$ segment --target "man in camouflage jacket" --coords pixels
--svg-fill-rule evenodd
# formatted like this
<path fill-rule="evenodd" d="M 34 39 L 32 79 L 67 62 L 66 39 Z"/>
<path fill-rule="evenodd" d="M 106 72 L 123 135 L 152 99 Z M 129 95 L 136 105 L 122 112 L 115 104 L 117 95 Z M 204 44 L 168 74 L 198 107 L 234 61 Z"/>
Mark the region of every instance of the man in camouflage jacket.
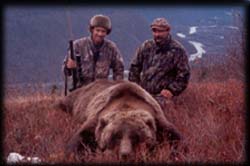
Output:
<path fill-rule="evenodd" d="M 153 34 L 153 39 L 147 40 L 137 49 L 134 57 L 130 65 L 129 74 L 129 80 L 137 83 L 140 85 L 152 95 L 164 97 L 169 99 L 173 96 L 179 95 L 187 86 L 190 76 L 190 68 L 188 62 L 188 58 L 185 50 L 183 46 L 177 41 L 172 38 L 169 32 L 170 30 L 170 26 L 165 18 L 156 18 L 151 25 L 151 29 Z"/>
<path fill-rule="evenodd" d="M 92 82 L 97 79 L 108 79 L 110 72 L 111 68 L 113 72 L 113 80 L 119 80 L 123 79 L 124 63 L 122 56 L 120 52 L 115 43 L 105 38 L 111 31 L 111 22 L 109 17 L 102 15 L 96 15 L 90 19 L 89 28 L 92 36 L 84 37 L 74 41 L 73 45 L 74 47 L 74 51 L 75 55 L 80 55 L 81 59 L 79 66 L 70 57 L 70 51 L 66 56 L 64 60 L 63 69 L 65 74 L 69 76 L 71 75 L 71 69 L 78 67 L 82 70 L 77 69 L 78 73 L 77 74 L 77 88 L 83 85 L 87 85 L 88 83 Z"/>

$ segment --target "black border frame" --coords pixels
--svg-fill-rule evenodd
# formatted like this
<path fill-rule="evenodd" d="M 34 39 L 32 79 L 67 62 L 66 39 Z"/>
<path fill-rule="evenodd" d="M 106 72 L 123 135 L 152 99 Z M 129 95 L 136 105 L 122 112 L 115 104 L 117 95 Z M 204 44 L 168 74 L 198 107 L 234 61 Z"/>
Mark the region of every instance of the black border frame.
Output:
<path fill-rule="evenodd" d="M 41 165 L 207 165 L 247 165 L 249 162 L 249 157 L 248 157 L 250 149 L 249 138 L 249 111 L 250 106 L 249 105 L 250 89 L 249 91 L 250 80 L 249 53 L 249 43 L 250 36 L 249 32 L 250 28 L 249 23 L 250 11 L 250 0 L 228 0 L 206 1 L 202 1 L 196 2 L 188 0 L 176 0 L 173 2 L 163 2 L 156 0 L 149 2 L 137 1 L 131 2 L 127 1 L 97 0 L 84 0 L 80 1 L 66 0 L 46 0 L 34 2 L 25 0 L 21 1 L 2 1 L 1 20 L 4 24 L 4 8 L 10 6 L 39 6 L 43 7 L 48 6 L 72 6 L 72 7 L 81 5 L 88 6 L 93 6 L 97 5 L 106 6 L 142 6 L 151 6 L 155 7 L 159 5 L 190 6 L 190 7 L 209 6 L 242 6 L 245 10 L 245 19 L 246 39 L 245 62 L 245 74 L 246 78 L 245 83 L 245 90 L 246 116 L 245 120 L 246 128 L 246 132 L 245 155 L 246 161 L 242 163 L 201 163 L 197 162 L 193 163 L 135 163 L 105 163 L 101 164 L 93 163 L 85 164 L 87 163 L 75 164 L 66 164 L 62 163 L 52 164 L 38 164 Z M 1 49 L 0 64 L 2 68 L 0 72 L 0 80 L 2 87 L 0 91 L 1 104 L 3 109 L 4 89 L 3 90 L 4 79 L 4 66 L 5 52 L 3 44 L 2 44 Z M 4 116 L 3 111 L 0 112 L 1 119 L 0 128 L 2 129 L 0 135 L 3 139 L 4 126 L 3 120 Z M 4 42 L 4 30 L 3 26 L 0 27 L 1 37 L 2 43 Z M 0 164 L 6 164 L 3 158 L 1 150 L 0 157 Z M 0 149 L 4 149 L 3 148 L 3 140 L 1 138 Z M 28 165 L 26 164 L 14 164 L 17 165 Z M 36 165 L 34 164 L 27 164 L 30 165 Z M 6 165 L 11 165 L 10 163 Z"/>

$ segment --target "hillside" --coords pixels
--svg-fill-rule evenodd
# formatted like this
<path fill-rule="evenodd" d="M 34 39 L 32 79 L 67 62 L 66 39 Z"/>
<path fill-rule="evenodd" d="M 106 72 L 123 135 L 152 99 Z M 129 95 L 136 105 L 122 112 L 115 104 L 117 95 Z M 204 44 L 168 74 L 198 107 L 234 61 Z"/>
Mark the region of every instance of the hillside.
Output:
<path fill-rule="evenodd" d="M 124 58 L 125 64 L 125 68 L 127 69 L 136 49 L 143 41 L 152 37 L 150 29 L 150 25 L 154 18 L 159 17 L 166 17 L 171 25 L 171 33 L 173 37 L 181 42 L 187 50 L 189 56 L 196 53 L 195 46 L 190 42 L 197 42 L 202 44 L 202 48 L 207 52 L 201 56 L 212 63 L 219 63 L 224 61 L 226 48 L 231 47 L 232 43 L 226 43 L 229 41 L 236 41 L 231 37 L 235 32 L 238 36 L 240 26 L 243 22 L 239 24 L 234 23 L 233 11 L 239 9 L 243 14 L 243 10 L 238 7 L 202 7 L 195 8 L 185 7 L 157 6 L 159 7 L 127 6 L 77 6 L 71 7 L 61 6 L 57 7 L 53 6 L 11 6 L 4 10 L 4 20 L 3 24 L 4 34 L 3 40 L 4 54 L 3 63 L 4 61 L 4 75 L 6 84 L 37 83 L 46 83 L 59 82 L 63 80 L 61 69 L 62 62 L 67 51 L 70 34 L 67 22 L 67 12 L 69 12 L 73 34 L 73 39 L 77 39 L 83 36 L 89 35 L 88 26 L 89 19 L 96 14 L 105 14 L 111 17 L 113 27 L 111 33 L 107 38 L 115 42 L 119 48 Z M 195 26 L 196 32 L 189 32 Z M 185 37 L 178 36 L 177 33 L 185 35 Z"/>
<path fill-rule="evenodd" d="M 244 83 L 233 79 L 221 81 L 209 81 L 196 83 L 191 82 L 185 92 L 177 98 L 167 104 L 165 111 L 166 118 L 177 126 L 185 139 L 185 147 L 181 147 L 179 150 L 180 157 L 177 161 L 184 162 L 244 162 L 246 159 L 244 146 L 245 144 L 245 120 Z M 66 142 L 79 125 L 73 122 L 70 115 L 60 110 L 54 108 L 53 105 L 60 96 L 60 90 L 53 94 L 39 92 L 25 96 L 20 96 L 17 91 L 7 95 L 4 102 L 4 132 L 3 136 L 4 158 L 6 159 L 10 152 L 17 152 L 24 156 L 35 156 L 40 158 L 42 162 L 49 163 L 61 162 L 65 163 L 70 162 L 115 162 L 119 161 L 115 156 L 111 156 L 110 152 L 101 152 L 93 153 L 90 151 L 80 152 L 80 157 L 72 156 L 66 159 L 63 150 Z M 146 151 L 144 147 L 139 147 L 136 151 L 136 162 L 172 162 L 169 158 L 168 144 L 157 145 L 153 152 Z"/>

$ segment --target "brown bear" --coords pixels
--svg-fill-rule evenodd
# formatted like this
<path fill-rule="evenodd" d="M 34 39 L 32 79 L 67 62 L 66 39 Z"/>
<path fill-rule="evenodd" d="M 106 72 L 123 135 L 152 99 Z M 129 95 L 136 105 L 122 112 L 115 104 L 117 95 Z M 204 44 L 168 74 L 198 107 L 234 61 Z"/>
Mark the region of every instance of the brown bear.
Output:
<path fill-rule="evenodd" d="M 152 96 L 138 85 L 134 83 L 125 80 L 121 81 L 98 80 L 88 85 L 80 88 L 74 91 L 60 101 L 60 107 L 73 114 L 74 119 L 81 123 L 81 126 L 68 142 L 68 149 L 73 150 L 80 146 L 80 141 L 87 144 L 90 142 L 95 142 L 101 150 L 119 148 L 119 156 L 123 159 L 128 158 L 136 145 L 143 142 L 152 147 L 158 140 L 167 139 L 176 146 L 181 139 L 181 136 L 175 127 L 166 119 L 160 106 Z"/>

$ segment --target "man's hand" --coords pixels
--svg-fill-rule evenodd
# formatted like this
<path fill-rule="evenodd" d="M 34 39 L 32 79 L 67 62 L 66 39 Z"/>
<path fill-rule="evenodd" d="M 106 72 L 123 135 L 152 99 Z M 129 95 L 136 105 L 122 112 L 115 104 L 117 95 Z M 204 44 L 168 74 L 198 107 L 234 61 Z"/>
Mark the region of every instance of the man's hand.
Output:
<path fill-rule="evenodd" d="M 76 62 L 70 58 L 69 57 L 66 63 L 66 67 L 70 69 L 76 68 Z"/>
<path fill-rule="evenodd" d="M 169 90 L 165 89 L 164 88 L 161 92 L 161 95 L 168 99 L 170 99 L 174 96 L 173 95 Z"/>

